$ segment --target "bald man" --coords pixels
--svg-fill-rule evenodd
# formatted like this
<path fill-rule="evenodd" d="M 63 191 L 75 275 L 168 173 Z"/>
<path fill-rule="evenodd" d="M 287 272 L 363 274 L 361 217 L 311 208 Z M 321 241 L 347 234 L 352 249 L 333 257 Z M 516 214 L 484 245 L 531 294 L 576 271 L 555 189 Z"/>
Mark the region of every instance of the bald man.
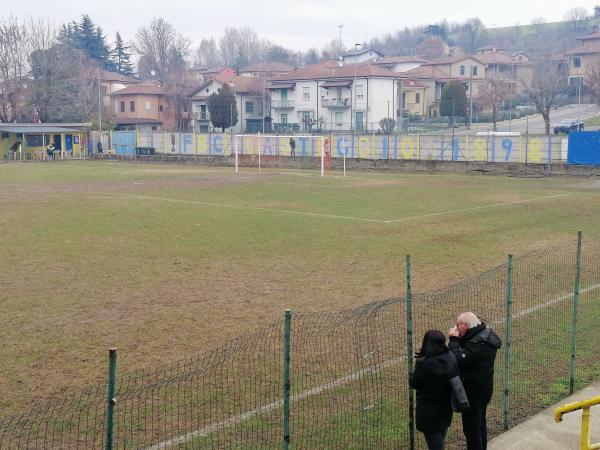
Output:
<path fill-rule="evenodd" d="M 454 354 L 458 362 L 461 377 L 470 405 L 470 410 L 462 414 L 463 431 L 466 438 L 468 450 L 487 450 L 487 435 L 486 410 L 493 393 L 493 387 L 494 365 L 497 351 L 501 346 L 501 340 L 494 331 L 489 328 L 472 312 L 465 312 L 458 316 L 455 327 L 450 330 L 448 347 Z"/>

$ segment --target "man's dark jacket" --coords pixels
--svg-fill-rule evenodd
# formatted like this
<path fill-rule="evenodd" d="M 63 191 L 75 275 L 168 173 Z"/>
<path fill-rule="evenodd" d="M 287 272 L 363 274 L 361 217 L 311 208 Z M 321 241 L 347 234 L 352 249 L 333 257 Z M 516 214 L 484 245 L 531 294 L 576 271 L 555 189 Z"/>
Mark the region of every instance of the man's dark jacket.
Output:
<path fill-rule="evenodd" d="M 493 392 L 493 387 L 494 365 L 497 351 L 501 346 L 501 340 L 494 331 L 487 327 L 483 323 L 473 328 L 468 330 L 463 337 L 459 338 L 455 337 L 450 337 L 448 348 L 454 353 L 458 362 L 461 377 L 469 400 L 476 400 L 488 403 L 491 399 Z"/>

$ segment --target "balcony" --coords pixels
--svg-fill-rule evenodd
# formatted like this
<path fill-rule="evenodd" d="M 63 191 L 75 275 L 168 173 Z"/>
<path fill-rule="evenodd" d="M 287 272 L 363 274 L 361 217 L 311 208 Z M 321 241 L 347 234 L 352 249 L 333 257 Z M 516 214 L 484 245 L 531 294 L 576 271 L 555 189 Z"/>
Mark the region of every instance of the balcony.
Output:
<path fill-rule="evenodd" d="M 272 100 L 271 103 L 271 108 L 276 109 L 293 109 L 295 106 L 295 102 L 292 100 L 282 100 L 276 101 L 278 100 Z"/>
<path fill-rule="evenodd" d="M 193 113 L 192 114 L 194 119 L 197 120 L 202 120 L 204 121 L 209 120 L 209 117 L 207 112 L 195 112 Z"/>
<path fill-rule="evenodd" d="M 322 101 L 323 107 L 333 109 L 347 109 L 351 107 L 351 101 L 348 97 L 343 99 L 323 99 Z"/>

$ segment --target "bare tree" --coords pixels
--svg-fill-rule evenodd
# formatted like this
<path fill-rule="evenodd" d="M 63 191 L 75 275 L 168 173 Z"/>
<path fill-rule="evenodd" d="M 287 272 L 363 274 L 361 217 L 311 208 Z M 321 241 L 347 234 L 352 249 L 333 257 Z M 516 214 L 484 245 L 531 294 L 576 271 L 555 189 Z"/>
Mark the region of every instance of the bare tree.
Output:
<path fill-rule="evenodd" d="M 419 44 L 416 51 L 416 55 L 423 58 L 428 59 L 434 59 L 442 57 L 446 54 L 446 45 L 442 39 L 438 36 L 428 36 Z"/>
<path fill-rule="evenodd" d="M 581 32 L 584 28 L 584 25 L 588 18 L 588 13 L 586 9 L 582 7 L 573 7 L 566 11 L 563 17 L 564 21 L 567 22 L 569 27 L 572 32 L 577 33 Z"/>
<path fill-rule="evenodd" d="M 323 47 L 321 52 L 323 60 L 333 60 L 346 52 L 346 50 L 341 43 L 339 39 L 333 39 L 331 42 Z"/>
<path fill-rule="evenodd" d="M 550 135 L 550 115 L 551 109 L 555 104 L 557 95 L 561 92 L 565 84 L 566 76 L 564 66 L 555 64 L 549 55 L 537 61 L 530 76 L 520 80 L 523 86 L 525 91 L 538 112 L 542 115 L 545 123 L 545 134 Z"/>
<path fill-rule="evenodd" d="M 475 17 L 467 20 L 463 26 L 461 33 L 461 43 L 463 47 L 469 53 L 474 53 L 484 42 L 487 36 L 483 23 L 479 18 Z"/>
<path fill-rule="evenodd" d="M 542 17 L 537 17 L 531 20 L 531 24 L 534 28 L 535 34 L 537 37 L 539 35 L 543 25 L 547 23 L 546 19 Z"/>
<path fill-rule="evenodd" d="M 509 86 L 502 80 L 490 80 L 483 85 L 478 94 L 478 102 L 481 107 L 489 109 L 492 115 L 493 129 L 495 132 L 497 129 L 497 124 L 498 114 L 504 102 L 508 98 L 509 92 Z"/>
<path fill-rule="evenodd" d="M 585 83 L 585 90 L 594 100 L 597 105 L 600 106 L 600 59 L 596 59 L 593 63 L 587 65 L 585 71 L 584 75 Z"/>
<path fill-rule="evenodd" d="M 175 120 L 178 130 L 185 131 L 186 126 L 191 116 L 191 103 L 188 97 L 197 85 L 197 83 L 190 72 L 182 68 L 176 71 L 171 71 L 168 78 L 164 83 L 164 88 L 166 96 L 170 99 L 174 107 Z"/>
<path fill-rule="evenodd" d="M 194 64 L 209 66 L 209 67 L 216 66 L 223 63 L 216 43 L 215 39 L 211 37 L 210 39 L 202 39 L 201 43 L 196 51 L 195 57 Z"/>
<path fill-rule="evenodd" d="M 177 32 L 173 25 L 161 18 L 156 18 L 151 21 L 149 26 L 139 28 L 135 40 L 131 47 L 150 64 L 152 70 L 156 72 L 156 76 L 161 79 L 168 79 L 170 71 L 177 71 L 186 65 L 186 58 L 189 56 L 191 43 L 189 39 Z M 150 74 L 140 71 L 140 73 L 146 77 Z"/>
<path fill-rule="evenodd" d="M 254 30 L 245 26 L 244 28 L 225 28 L 224 34 L 219 41 L 219 46 L 220 58 L 223 63 L 237 70 L 253 62 L 263 61 L 265 42 L 260 40 Z"/>

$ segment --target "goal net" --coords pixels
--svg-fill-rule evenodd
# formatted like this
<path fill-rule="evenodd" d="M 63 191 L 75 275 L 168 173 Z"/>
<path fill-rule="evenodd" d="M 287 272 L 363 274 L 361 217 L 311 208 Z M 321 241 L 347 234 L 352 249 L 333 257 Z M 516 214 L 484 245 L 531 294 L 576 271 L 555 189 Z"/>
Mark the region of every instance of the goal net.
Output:
<path fill-rule="evenodd" d="M 254 135 L 235 135 L 233 153 L 235 157 L 235 169 L 237 173 L 240 166 L 247 167 L 258 167 L 259 171 L 265 167 L 269 167 L 282 162 L 281 158 L 287 158 L 309 161 L 310 167 L 314 167 L 317 159 L 322 177 L 328 171 L 331 154 L 331 145 L 329 136 L 301 135 L 267 135 L 258 134 Z"/>

